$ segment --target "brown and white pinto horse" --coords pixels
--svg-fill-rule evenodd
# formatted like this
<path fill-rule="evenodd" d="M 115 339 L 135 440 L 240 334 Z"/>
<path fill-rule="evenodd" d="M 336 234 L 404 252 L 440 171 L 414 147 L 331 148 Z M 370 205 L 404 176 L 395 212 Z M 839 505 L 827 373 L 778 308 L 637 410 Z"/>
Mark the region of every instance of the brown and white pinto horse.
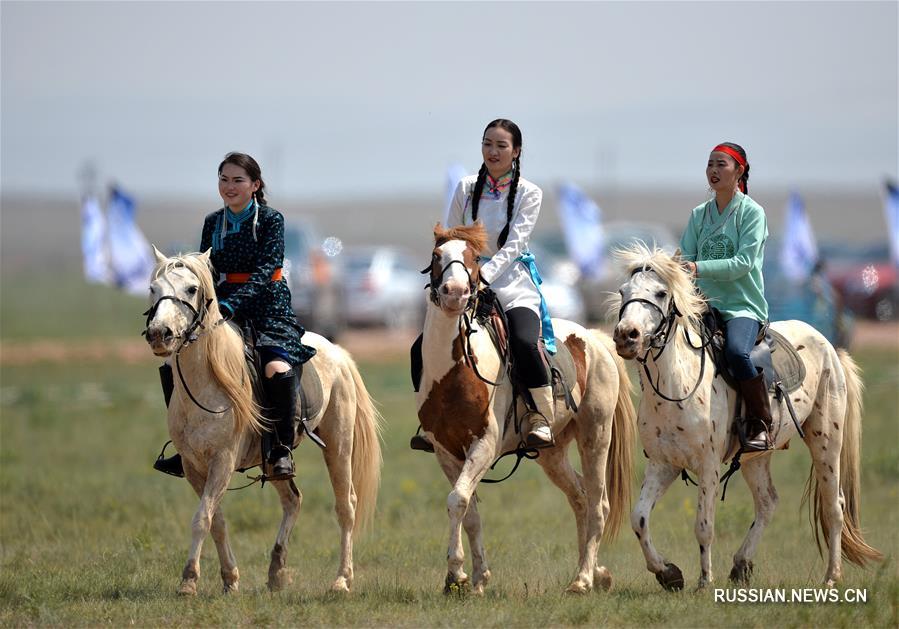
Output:
<path fill-rule="evenodd" d="M 446 591 L 469 584 L 463 568 L 462 526 L 466 529 L 473 558 L 472 591 L 481 595 L 490 576 L 483 542 L 475 489 L 499 455 L 516 449 L 521 437 L 507 418 L 514 395 L 500 356 L 487 332 L 471 334 L 466 342 L 462 329 L 465 324 L 481 330 L 478 322 L 469 317 L 470 298 L 477 287 L 479 275 L 478 256 L 485 246 L 485 230 L 478 224 L 447 229 L 435 226 L 431 273 L 433 301 L 427 308 L 422 345 L 423 371 L 417 402 L 419 418 L 426 435 L 434 445 L 438 462 L 453 487 L 447 499 L 450 526 Z M 572 393 L 578 407 L 576 414 L 557 403 L 552 428 L 556 445 L 541 450 L 537 461 L 549 477 L 565 494 L 576 517 L 579 551 L 578 573 L 568 587 L 568 591 L 582 594 L 597 584 L 609 589 L 612 576 L 606 567 L 596 565 L 600 538 L 613 538 L 630 502 L 635 413 L 630 397 L 630 382 L 622 360 L 614 353 L 614 345 L 606 335 L 564 320 L 553 320 L 558 343 L 565 343 L 574 358 L 577 377 Z M 573 440 L 580 453 L 583 475 L 574 470 L 566 453 Z"/>

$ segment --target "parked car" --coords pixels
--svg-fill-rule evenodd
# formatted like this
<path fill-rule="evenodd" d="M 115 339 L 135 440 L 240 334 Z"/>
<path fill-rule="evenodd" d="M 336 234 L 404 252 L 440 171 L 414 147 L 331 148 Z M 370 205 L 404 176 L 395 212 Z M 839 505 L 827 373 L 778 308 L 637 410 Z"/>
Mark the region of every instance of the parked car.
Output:
<path fill-rule="evenodd" d="M 551 317 L 569 320 L 582 324 L 586 323 L 586 312 L 584 302 L 577 285 L 579 274 L 575 265 L 565 258 L 554 255 L 537 243 L 531 242 L 530 249 L 535 257 L 537 267 L 543 281 L 541 289 Z"/>
<path fill-rule="evenodd" d="M 886 243 L 860 246 L 851 246 L 843 244 L 830 243 L 820 246 L 822 258 L 826 264 L 828 277 L 842 298 L 846 306 L 858 316 L 883 321 L 899 319 L 899 271 L 890 259 L 889 247 Z"/>
<path fill-rule="evenodd" d="M 793 280 L 784 274 L 779 256 L 780 246 L 778 239 L 772 237 L 767 241 L 763 272 L 765 287 L 765 296 L 768 304 L 769 321 L 800 320 L 810 324 L 825 336 L 835 347 L 848 347 L 854 325 L 853 317 L 843 306 L 843 301 L 832 282 L 824 272 L 821 265 L 816 266 L 809 279 L 802 281 Z"/>
<path fill-rule="evenodd" d="M 308 222 L 291 218 L 285 229 L 285 248 L 284 271 L 291 290 L 292 306 L 301 325 L 306 329 L 324 336 L 330 340 L 335 340 L 346 327 L 344 288 L 339 255 L 328 255 L 323 248 L 323 241 L 314 227 Z"/>
<path fill-rule="evenodd" d="M 346 294 L 346 315 L 348 324 L 358 326 L 384 326 L 395 329 L 406 328 L 420 329 L 423 325 L 426 302 L 425 284 L 428 279 L 420 273 L 421 263 L 402 250 L 387 246 L 351 248 L 344 253 L 344 263 Z"/>

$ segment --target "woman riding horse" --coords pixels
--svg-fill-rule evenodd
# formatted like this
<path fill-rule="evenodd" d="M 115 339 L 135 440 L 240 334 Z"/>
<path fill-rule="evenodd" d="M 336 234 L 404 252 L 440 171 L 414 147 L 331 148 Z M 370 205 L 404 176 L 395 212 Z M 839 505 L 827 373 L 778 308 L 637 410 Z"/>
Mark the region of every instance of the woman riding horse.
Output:
<path fill-rule="evenodd" d="M 206 216 L 202 232 L 200 251 L 211 250 L 211 263 L 216 273 L 225 276 L 215 287 L 223 319 L 236 318 L 252 326 L 256 334 L 256 348 L 261 354 L 264 367 L 263 388 L 267 406 L 266 416 L 274 426 L 276 439 L 267 456 L 272 468 L 269 480 L 287 479 L 295 475 L 291 451 L 295 438 L 294 420 L 297 406 L 297 384 L 303 363 L 315 354 L 315 350 L 300 342 L 304 330 L 298 323 L 292 309 L 289 286 L 282 274 L 284 247 L 284 220 L 281 213 L 267 205 L 261 170 L 256 160 L 247 154 L 233 152 L 226 155 L 218 168 L 219 192 L 225 207 Z M 158 458 L 153 468 L 183 478 L 184 472 L 180 454 L 167 458 Z M 172 367 L 167 363 L 159 368 L 166 405 L 170 402 L 174 386 Z"/>
<path fill-rule="evenodd" d="M 744 451 L 763 451 L 773 448 L 770 432 L 772 425 L 770 404 L 764 377 L 751 362 L 750 355 L 762 325 L 768 319 L 768 306 L 765 298 L 762 271 L 765 243 L 768 233 L 764 209 L 748 195 L 749 163 L 744 149 L 736 144 L 725 142 L 713 148 L 708 159 L 706 176 L 714 197 L 693 210 L 681 240 L 682 257 L 686 260 L 684 264 L 711 305 L 719 310 L 725 322 L 725 356 L 739 384 L 746 407 L 743 447 Z"/>
<path fill-rule="evenodd" d="M 481 283 L 488 285 L 504 311 L 509 324 L 509 341 L 517 376 L 527 388 L 533 403 L 527 417 L 527 433 L 523 438 L 528 447 L 544 447 L 552 444 L 553 396 L 549 375 L 538 347 L 541 332 L 548 350 L 554 353 L 554 335 L 545 302 L 538 288 L 539 278 L 533 256 L 528 250 L 528 242 L 541 208 L 542 189 L 521 176 L 520 156 L 522 148 L 522 135 L 518 126 L 510 120 L 496 119 L 488 124 L 483 134 L 481 146 L 483 163 L 477 175 L 463 178 L 457 186 L 452 203 L 447 227 L 471 224 L 480 219 L 486 229 L 488 237 L 488 247 L 482 254 L 483 263 L 480 268 Z M 433 451 L 432 446 L 424 437 L 418 435 L 412 439 L 412 448 Z M 412 349 L 413 372 L 421 363 L 421 337 Z"/>

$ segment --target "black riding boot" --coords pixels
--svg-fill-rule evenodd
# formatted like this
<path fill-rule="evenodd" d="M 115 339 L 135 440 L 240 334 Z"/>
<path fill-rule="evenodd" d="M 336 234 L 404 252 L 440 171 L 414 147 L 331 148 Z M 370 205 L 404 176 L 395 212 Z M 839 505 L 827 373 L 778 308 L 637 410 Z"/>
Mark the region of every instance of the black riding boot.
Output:
<path fill-rule="evenodd" d="M 274 430 L 277 437 L 273 446 L 268 454 L 268 460 L 273 468 L 268 480 L 285 480 L 295 476 L 295 469 L 291 454 L 295 438 L 295 419 L 297 411 L 297 380 L 295 372 L 291 369 L 287 372 L 274 374 L 271 378 L 264 378 L 263 383 L 268 409 L 267 417 L 274 423 Z"/>
<path fill-rule="evenodd" d="M 764 376 L 761 372 L 755 377 L 739 383 L 746 406 L 746 416 L 743 430 L 745 437 L 742 444 L 744 451 L 764 451 L 773 449 L 774 445 L 771 435 L 773 423 L 770 408 L 770 402 Z"/>
<path fill-rule="evenodd" d="M 171 457 L 167 458 L 163 456 L 165 448 L 169 442 L 167 442 L 164 446 L 162 451 L 153 465 L 154 469 L 178 477 L 184 477 L 184 471 L 181 456 L 177 453 Z M 168 409 L 174 388 L 173 370 L 169 364 L 164 363 L 159 368 L 160 379 L 166 406 Z"/>
<path fill-rule="evenodd" d="M 423 367 L 422 351 L 423 333 L 415 341 L 410 349 L 410 363 L 413 388 L 415 392 L 419 391 Z M 427 438 L 419 433 L 421 428 L 410 440 L 410 449 L 433 453 L 434 449 L 433 446 Z"/>

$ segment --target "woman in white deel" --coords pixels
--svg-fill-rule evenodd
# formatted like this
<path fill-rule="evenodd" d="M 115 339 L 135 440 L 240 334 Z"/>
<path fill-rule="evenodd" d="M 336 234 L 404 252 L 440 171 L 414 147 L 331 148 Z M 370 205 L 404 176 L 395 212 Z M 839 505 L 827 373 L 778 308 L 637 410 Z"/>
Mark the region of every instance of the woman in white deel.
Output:
<path fill-rule="evenodd" d="M 510 337 L 509 341 L 518 379 L 526 386 L 533 400 L 533 411 L 528 414 L 529 430 L 524 443 L 531 448 L 551 445 L 553 441 L 550 427 L 553 417 L 553 395 L 548 371 L 538 349 L 538 341 L 542 333 L 547 350 L 555 354 L 555 342 L 547 309 L 538 287 L 539 279 L 533 256 L 528 250 L 528 242 L 541 208 L 542 190 L 535 184 L 521 177 L 522 133 L 515 123 L 506 119 L 497 119 L 488 124 L 482 136 L 483 163 L 477 175 L 463 178 L 457 186 L 449 214 L 448 227 L 471 224 L 478 220 L 482 222 L 488 233 L 488 249 L 484 252 L 480 272 L 481 279 L 494 293 L 508 320 Z M 424 438 L 416 436 L 412 444 L 413 449 L 426 449 Z"/>

